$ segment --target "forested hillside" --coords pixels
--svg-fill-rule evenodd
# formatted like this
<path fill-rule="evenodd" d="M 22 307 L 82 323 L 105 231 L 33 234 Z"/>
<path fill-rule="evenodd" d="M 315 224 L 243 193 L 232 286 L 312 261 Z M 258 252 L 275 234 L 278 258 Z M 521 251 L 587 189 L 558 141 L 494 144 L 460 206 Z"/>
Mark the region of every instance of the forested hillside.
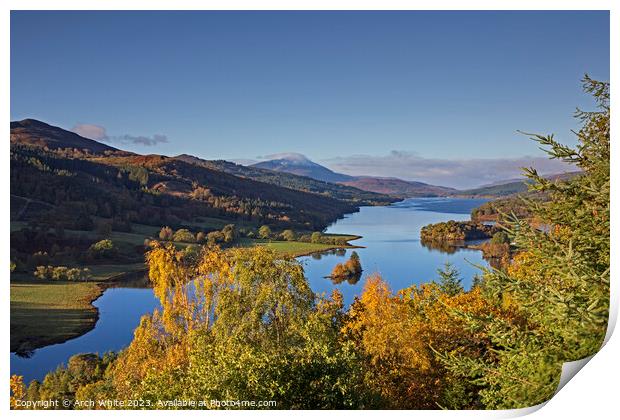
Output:
<path fill-rule="evenodd" d="M 231 174 L 202 165 L 196 165 L 183 160 L 156 155 L 143 156 L 118 150 L 59 128 L 31 120 L 12 124 L 11 167 L 11 193 L 16 199 L 12 216 L 24 220 L 29 219 L 48 220 L 69 228 L 76 224 L 92 224 L 92 217 L 110 218 L 122 223 L 138 222 L 159 226 L 167 224 L 174 225 L 202 216 L 246 221 L 257 224 L 273 224 L 284 227 L 289 226 L 310 231 L 319 230 L 345 213 L 355 211 L 355 203 L 364 203 L 364 198 L 355 196 L 356 190 L 346 190 L 348 202 L 333 198 L 328 194 L 302 191 Z M 40 203 L 25 209 L 18 204 L 28 200 Z M 359 191 L 361 196 L 383 199 L 386 198 Z"/>
<path fill-rule="evenodd" d="M 76 152 L 99 154 L 122 152 L 111 146 L 89 139 L 83 137 L 75 133 L 45 123 L 34 119 L 26 119 L 21 121 L 14 121 L 10 123 L 11 132 L 10 137 L 11 143 L 36 146 L 52 150 L 65 149 L 72 149 Z"/>
<path fill-rule="evenodd" d="M 346 201 L 359 205 L 383 205 L 398 200 L 383 194 L 375 193 L 348 186 L 318 180 L 306 176 L 296 175 L 292 173 L 286 172 L 275 171 L 254 166 L 245 166 L 222 160 L 206 160 L 185 154 L 177 156 L 175 158 L 195 165 L 202 166 L 218 171 L 245 178 L 276 185 L 287 188 L 314 193 Z"/>
<path fill-rule="evenodd" d="M 367 191 L 371 191 L 396 197 L 402 197 L 406 198 L 415 197 L 435 197 L 448 196 L 456 194 L 457 190 L 452 188 L 432 185 L 421 182 L 411 181 L 407 181 L 396 178 L 388 178 L 360 176 L 348 181 L 344 181 L 339 184 L 355 187 Z"/>

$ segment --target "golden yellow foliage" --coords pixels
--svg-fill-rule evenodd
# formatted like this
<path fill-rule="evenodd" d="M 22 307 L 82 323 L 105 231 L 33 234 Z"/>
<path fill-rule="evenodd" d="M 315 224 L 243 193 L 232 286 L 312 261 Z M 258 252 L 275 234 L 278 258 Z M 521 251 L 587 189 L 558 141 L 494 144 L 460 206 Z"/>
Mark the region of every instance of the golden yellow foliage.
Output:
<path fill-rule="evenodd" d="M 10 379 L 10 409 L 21 409 L 17 404 L 17 400 L 23 400 L 25 393 L 25 387 L 23 381 L 23 376 L 12 375 Z"/>
<path fill-rule="evenodd" d="M 509 310 L 501 309 L 485 299 L 479 288 L 452 296 L 441 292 L 437 285 L 426 284 L 405 289 L 394 295 L 386 283 L 379 275 L 369 276 L 361 297 L 350 308 L 343 331 L 366 356 L 366 385 L 376 391 L 393 408 L 438 408 L 438 403 L 453 381 L 436 355 L 449 352 L 478 357 L 489 347 L 485 334 L 471 331 L 461 314 L 475 317 L 492 315 L 509 319 L 515 318 Z"/>
<path fill-rule="evenodd" d="M 184 377 L 191 360 L 190 354 L 195 350 L 195 340 L 198 336 L 207 341 L 216 334 L 233 337 L 254 337 L 269 319 L 269 329 L 273 334 L 269 341 L 271 346 L 278 347 L 291 327 L 290 320 L 296 316 L 294 310 L 301 305 L 308 305 L 313 295 L 303 277 L 303 270 L 299 264 L 285 258 L 276 258 L 274 251 L 262 246 L 250 249 L 232 248 L 224 251 L 217 248 L 204 248 L 197 260 L 188 261 L 186 255 L 170 244 L 156 246 L 147 255 L 149 275 L 161 304 L 161 310 L 156 310 L 152 315 L 143 317 L 140 325 L 134 333 L 134 339 L 127 349 L 121 353 L 113 368 L 114 385 L 119 394 L 128 398 L 147 392 L 144 384 L 156 377 L 157 389 L 173 390 Z"/>

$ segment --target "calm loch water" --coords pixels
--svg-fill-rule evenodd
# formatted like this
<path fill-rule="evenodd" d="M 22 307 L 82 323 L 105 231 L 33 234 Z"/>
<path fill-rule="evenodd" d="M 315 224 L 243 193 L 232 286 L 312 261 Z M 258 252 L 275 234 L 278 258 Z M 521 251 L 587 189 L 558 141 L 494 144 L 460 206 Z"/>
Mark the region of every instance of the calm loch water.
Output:
<path fill-rule="evenodd" d="M 345 261 L 353 250 L 346 249 L 344 256 L 335 255 L 312 256 L 300 258 L 305 267 L 305 273 L 314 292 L 324 292 L 329 295 L 335 287 L 343 293 L 346 304 L 350 304 L 355 296 L 362 292 L 365 279 L 370 274 L 379 273 L 388 283 L 394 291 L 416 284 L 424 283 L 438 278 L 437 269 L 449 261 L 460 271 L 464 287 L 469 288 L 474 275 L 480 272 L 476 265 L 487 266 L 480 251 L 464 249 L 459 249 L 450 254 L 423 246 L 420 241 L 420 229 L 425 225 L 450 220 L 464 221 L 469 220 L 471 210 L 488 200 L 481 199 L 419 198 L 406 200 L 386 207 L 362 207 L 358 213 L 348 215 L 328 228 L 327 233 L 355 233 L 363 238 L 350 243 L 365 247 L 355 250 L 358 254 L 364 271 L 360 281 L 354 284 L 346 282 L 335 284 L 327 277 L 336 264 Z"/>
<path fill-rule="evenodd" d="M 23 375 L 26 383 L 34 379 L 42 380 L 49 371 L 53 370 L 61 364 L 65 364 L 72 355 L 79 353 L 97 353 L 101 355 L 108 351 L 117 351 L 127 346 L 133 338 L 133 331 L 139 324 L 141 316 L 152 311 L 159 306 L 159 301 L 154 295 L 151 288 L 108 288 L 93 304 L 99 310 L 99 318 L 94 329 L 81 336 L 63 343 L 51 345 L 35 350 L 31 357 L 27 358 L 17 356 L 14 352 L 10 354 L 11 374 Z"/>
<path fill-rule="evenodd" d="M 480 271 L 474 265 L 486 265 L 479 251 L 460 249 L 451 254 L 427 248 L 421 244 L 419 234 L 421 227 L 427 224 L 450 220 L 469 220 L 470 211 L 487 200 L 477 199 L 424 198 L 407 200 L 384 207 L 362 207 L 360 212 L 348 215 L 328 228 L 326 232 L 354 234 L 364 237 L 352 243 L 365 248 L 356 249 L 364 271 L 359 281 L 353 284 L 346 281 L 336 285 L 326 277 L 337 263 L 344 262 L 353 250 L 341 251 L 327 255 L 319 255 L 299 258 L 305 268 L 306 275 L 313 290 L 329 294 L 335 287 L 342 291 L 346 304 L 350 304 L 355 296 L 361 293 L 366 278 L 369 274 L 378 273 L 388 282 L 394 291 L 416 284 L 420 284 L 437 278 L 436 270 L 446 262 L 454 264 L 461 273 L 464 286 L 468 288 L 474 275 Z M 137 288 L 109 288 L 94 304 L 99 310 L 99 319 L 94 329 L 82 336 L 61 344 L 52 345 L 36 350 L 30 358 L 23 358 L 11 353 L 11 373 L 23 375 L 26 382 L 36 379 L 42 380 L 46 373 L 67 362 L 73 354 L 90 352 L 102 354 L 111 350 L 120 350 L 130 342 L 142 315 L 153 311 L 159 304 L 151 289 Z"/>

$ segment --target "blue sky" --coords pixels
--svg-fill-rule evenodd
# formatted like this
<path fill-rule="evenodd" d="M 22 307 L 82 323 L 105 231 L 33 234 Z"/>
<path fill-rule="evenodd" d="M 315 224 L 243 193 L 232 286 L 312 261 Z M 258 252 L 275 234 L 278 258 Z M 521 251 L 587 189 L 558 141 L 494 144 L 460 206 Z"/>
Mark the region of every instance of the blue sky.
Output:
<path fill-rule="evenodd" d="M 520 164 L 529 160 L 547 166 L 537 146 L 515 130 L 555 134 L 566 143 L 575 144 L 570 131 L 578 126 L 572 116 L 576 106 L 591 107 L 591 101 L 581 92 L 579 81 L 585 72 L 599 79 L 609 80 L 609 14 L 605 12 L 82 12 L 11 12 L 11 119 L 37 118 L 140 153 L 191 154 L 206 158 L 255 160 L 279 152 L 298 152 L 332 168 L 346 173 L 393 176 L 457 186 L 468 186 L 512 177 Z M 475 173 L 482 166 L 497 168 L 477 179 Z M 451 171 L 452 163 L 463 172 Z"/>

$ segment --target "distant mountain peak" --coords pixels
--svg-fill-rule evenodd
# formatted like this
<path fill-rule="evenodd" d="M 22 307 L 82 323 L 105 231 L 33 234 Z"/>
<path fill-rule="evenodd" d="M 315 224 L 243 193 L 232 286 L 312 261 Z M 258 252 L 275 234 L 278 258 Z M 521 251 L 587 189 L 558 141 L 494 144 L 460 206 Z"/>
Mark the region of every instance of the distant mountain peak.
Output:
<path fill-rule="evenodd" d="M 257 168 L 266 169 L 279 172 L 286 172 L 311 178 L 321 181 L 336 183 L 353 179 L 351 176 L 343 174 L 337 173 L 323 166 L 312 161 L 302 154 L 288 152 L 290 153 L 282 153 L 265 156 L 270 159 L 249 166 Z"/>
<path fill-rule="evenodd" d="M 307 164 L 316 164 L 313 162 L 304 155 L 300 153 L 292 152 L 285 152 L 283 153 L 279 153 L 266 156 L 264 157 L 268 160 L 277 160 L 294 162 L 300 164 L 306 163 Z"/>
<path fill-rule="evenodd" d="M 401 179 L 390 177 L 353 176 L 335 172 L 310 160 L 301 153 L 280 153 L 267 156 L 272 159 L 250 165 L 251 167 L 295 174 L 327 182 L 340 184 L 375 193 L 400 197 L 431 196 L 445 196 L 457 191 L 451 188 L 436 186 L 414 181 L 405 181 Z"/>

